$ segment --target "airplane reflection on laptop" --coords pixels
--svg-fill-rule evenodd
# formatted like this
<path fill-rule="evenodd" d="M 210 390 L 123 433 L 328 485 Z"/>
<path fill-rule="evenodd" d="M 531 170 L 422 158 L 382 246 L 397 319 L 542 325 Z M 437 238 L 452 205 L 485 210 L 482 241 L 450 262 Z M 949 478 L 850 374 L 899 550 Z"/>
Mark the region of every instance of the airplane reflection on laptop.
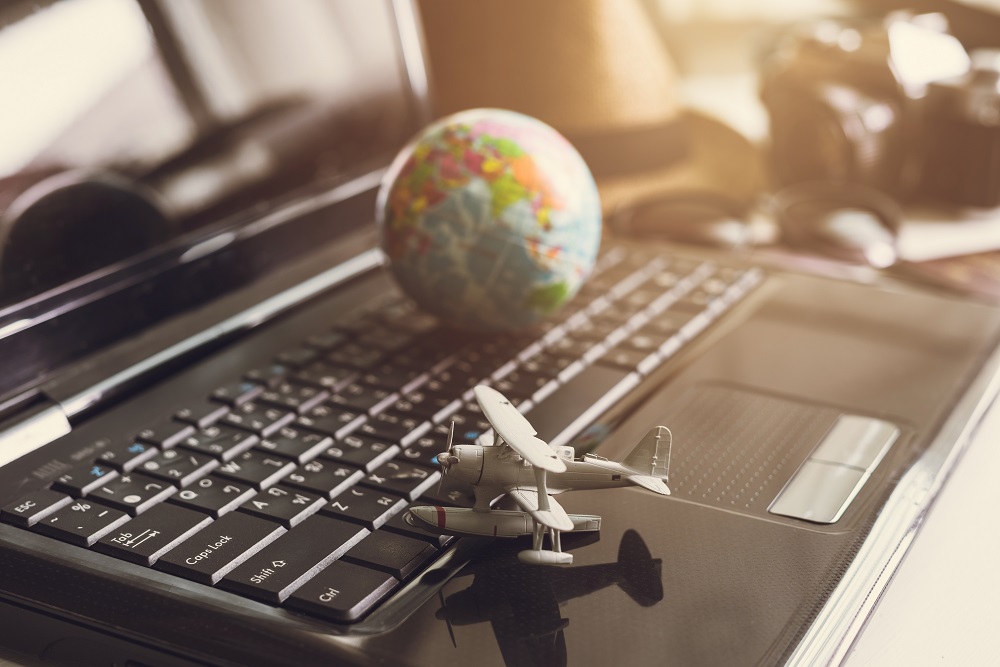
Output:
<path fill-rule="evenodd" d="M 567 651 L 563 632 L 570 620 L 562 617 L 560 605 L 570 600 L 588 595 L 615 584 L 640 606 L 649 607 L 661 601 L 664 595 L 661 577 L 662 561 L 654 558 L 638 532 L 629 529 L 622 535 L 616 562 L 562 569 L 546 568 L 524 563 L 512 557 L 515 545 L 497 546 L 489 555 L 466 566 L 456 579 L 473 573 L 474 579 L 468 587 L 442 598 L 442 605 L 435 615 L 446 622 L 454 644 L 458 645 L 452 627 L 490 622 L 506 665 L 567 665 Z M 595 541 L 597 534 L 580 534 L 581 539 Z"/>

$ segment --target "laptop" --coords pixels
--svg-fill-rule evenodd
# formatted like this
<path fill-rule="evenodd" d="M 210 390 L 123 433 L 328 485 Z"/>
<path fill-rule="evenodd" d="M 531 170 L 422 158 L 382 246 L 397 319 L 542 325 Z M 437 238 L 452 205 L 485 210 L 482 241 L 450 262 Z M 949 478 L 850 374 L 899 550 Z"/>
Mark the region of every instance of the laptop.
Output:
<path fill-rule="evenodd" d="M 606 237 L 592 276 L 572 303 L 536 329 L 489 336 L 451 330 L 407 301 L 386 272 L 373 225 L 374 195 L 391 156 L 430 118 L 419 19 L 410 3 L 262 3 L 229 11 L 227 4 L 73 0 L 29 11 L 29 2 L 4 8 L 0 44 L 17 42 L 22 59 L 65 39 L 84 51 L 101 46 L 101 26 L 115 26 L 122 68 L 88 80 L 101 99 L 73 103 L 69 83 L 55 86 L 27 110 L 49 134 L 22 138 L 22 156 L 7 151 L 0 299 L 0 644 L 13 664 L 216 665 L 399 664 L 830 664 L 842 660 L 901 558 L 920 520 L 997 392 L 1000 310 L 892 280 L 863 284 L 743 262 L 721 253 Z M 438 460 L 454 422 L 457 442 L 473 443 L 489 429 L 472 391 L 480 383 L 502 392 L 551 446 L 621 461 L 653 426 L 672 431 L 668 498 L 636 487 L 566 493 L 558 501 L 572 515 L 601 515 L 601 531 L 563 534 L 573 566 L 557 568 L 522 563 L 517 556 L 531 541 L 466 537 L 422 529 L 407 517 L 412 506 L 469 507 L 469 488 L 442 484 Z M 307 77 L 300 58 L 329 63 Z M 53 121 L 50 106 L 82 113 Z M 75 235 L 66 218 L 92 232 Z"/>

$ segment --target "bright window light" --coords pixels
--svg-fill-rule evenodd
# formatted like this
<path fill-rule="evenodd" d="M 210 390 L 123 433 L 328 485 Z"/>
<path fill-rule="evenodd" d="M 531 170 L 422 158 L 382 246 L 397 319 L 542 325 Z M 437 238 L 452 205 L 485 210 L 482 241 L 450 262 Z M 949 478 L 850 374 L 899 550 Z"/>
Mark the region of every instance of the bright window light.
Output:
<path fill-rule="evenodd" d="M 0 104 L 0 176 L 12 173 L 23 167 L 65 130 L 75 118 L 91 107 L 118 82 L 148 58 L 153 47 L 150 32 L 141 11 L 132 0 L 67 0 L 55 4 L 0 31 L 0 79 L 2 83 L 4 104 Z"/>

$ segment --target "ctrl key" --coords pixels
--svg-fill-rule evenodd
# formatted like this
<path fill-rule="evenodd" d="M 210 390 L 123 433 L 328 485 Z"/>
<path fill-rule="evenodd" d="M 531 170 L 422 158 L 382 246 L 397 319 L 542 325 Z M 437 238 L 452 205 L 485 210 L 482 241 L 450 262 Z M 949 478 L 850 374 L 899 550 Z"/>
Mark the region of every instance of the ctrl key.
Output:
<path fill-rule="evenodd" d="M 400 582 L 391 575 L 357 565 L 341 561 L 335 561 L 291 595 L 285 602 L 285 606 L 307 613 L 340 622 L 353 622 L 359 619 L 397 587 Z"/>

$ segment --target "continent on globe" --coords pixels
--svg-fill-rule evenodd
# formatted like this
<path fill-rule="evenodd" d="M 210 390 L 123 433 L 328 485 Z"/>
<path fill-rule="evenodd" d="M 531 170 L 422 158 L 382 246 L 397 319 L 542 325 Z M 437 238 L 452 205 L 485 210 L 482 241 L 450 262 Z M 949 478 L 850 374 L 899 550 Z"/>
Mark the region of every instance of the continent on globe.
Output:
<path fill-rule="evenodd" d="M 489 331 L 509 330 L 528 326 L 555 312 L 575 295 L 593 268 L 601 238 L 601 210 L 596 185 L 585 162 L 568 141 L 548 125 L 522 114 L 498 109 L 475 109 L 454 114 L 429 125 L 398 155 L 388 171 L 380 189 L 376 211 L 383 249 L 399 286 L 425 310 L 458 327 Z"/>

